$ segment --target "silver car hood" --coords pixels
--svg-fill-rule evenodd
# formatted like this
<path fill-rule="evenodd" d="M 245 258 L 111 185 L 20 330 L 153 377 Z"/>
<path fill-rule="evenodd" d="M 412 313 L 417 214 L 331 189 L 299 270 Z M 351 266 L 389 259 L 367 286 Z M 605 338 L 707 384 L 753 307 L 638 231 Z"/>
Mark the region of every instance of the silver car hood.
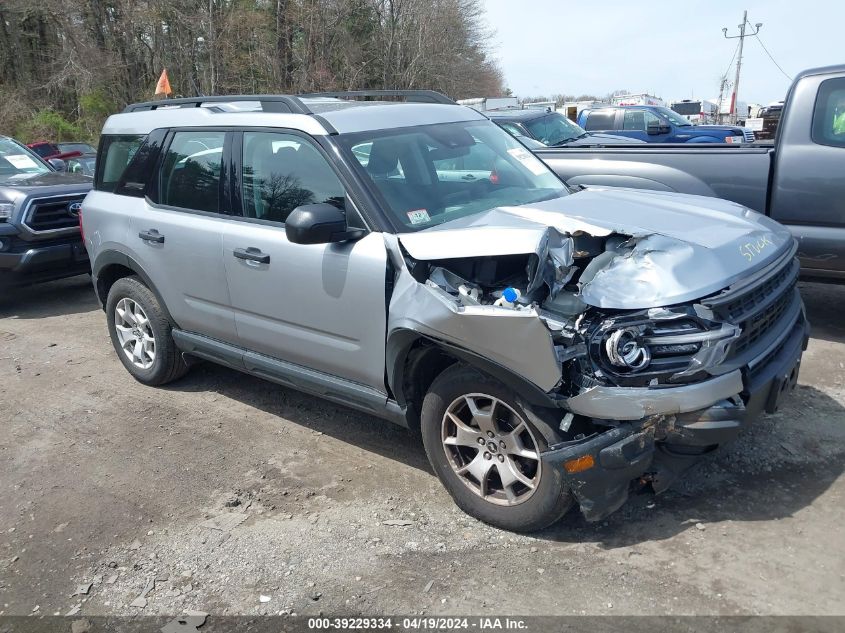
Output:
<path fill-rule="evenodd" d="M 719 199 L 691 195 L 617 188 L 611 189 L 592 188 L 578 193 L 544 202 L 515 207 L 501 207 L 417 232 L 398 235 L 399 241 L 411 256 L 419 261 L 534 253 L 545 255 L 551 231 L 567 237 L 580 231 L 595 236 L 607 236 L 614 233 L 632 237 L 625 252 L 614 257 L 581 288 L 581 300 L 596 307 L 616 309 L 639 309 L 666 306 L 701 298 L 724 288 L 770 263 L 791 246 L 793 237 L 786 229 L 773 220 L 735 203 Z"/>

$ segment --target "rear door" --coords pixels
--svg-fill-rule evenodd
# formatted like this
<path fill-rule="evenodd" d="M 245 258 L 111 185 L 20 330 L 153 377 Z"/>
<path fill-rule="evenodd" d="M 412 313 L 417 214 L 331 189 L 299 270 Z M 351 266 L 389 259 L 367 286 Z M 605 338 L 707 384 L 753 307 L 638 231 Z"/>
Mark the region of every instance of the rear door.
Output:
<path fill-rule="evenodd" d="M 833 77 L 828 76 L 809 76 L 801 79 L 789 99 L 795 104 L 814 103 L 814 107 L 790 108 L 777 141 L 770 208 L 770 215 L 790 228 L 799 241 L 799 254 L 804 272 L 819 270 L 821 275 L 845 277 L 845 153 L 845 75 Z"/>
<path fill-rule="evenodd" d="M 354 242 L 306 245 L 288 242 L 284 222 L 294 207 L 323 201 L 345 207 L 350 225 L 362 227 L 344 183 L 314 140 L 294 131 L 257 131 L 239 133 L 233 150 L 234 170 L 233 205 L 243 214 L 239 221 L 232 222 L 223 239 L 224 260 L 240 344 L 250 350 L 372 387 L 386 393 L 384 377 L 385 363 L 387 253 L 381 233 L 373 232 Z"/>
<path fill-rule="evenodd" d="M 140 263 L 152 280 L 180 328 L 229 342 L 236 341 L 233 313 L 229 305 L 229 294 L 223 261 L 222 236 L 229 210 L 223 193 L 226 186 L 222 165 L 233 134 L 222 130 L 192 128 L 170 132 L 158 164 L 158 173 L 143 213 L 133 214 L 130 224 L 129 241 Z"/>

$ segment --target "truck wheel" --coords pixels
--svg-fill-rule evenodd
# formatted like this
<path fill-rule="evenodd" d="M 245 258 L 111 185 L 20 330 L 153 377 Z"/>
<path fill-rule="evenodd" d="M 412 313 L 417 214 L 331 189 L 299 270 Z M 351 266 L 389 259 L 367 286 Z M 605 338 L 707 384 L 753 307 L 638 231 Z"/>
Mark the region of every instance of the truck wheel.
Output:
<path fill-rule="evenodd" d="M 561 472 L 540 460 L 539 453 L 561 438 L 551 426 L 533 416 L 529 416 L 509 389 L 499 382 L 471 367 L 456 365 L 447 369 L 436 378 L 424 399 L 421 411 L 421 432 L 424 446 L 431 465 L 457 505 L 465 512 L 489 524 L 512 531 L 529 532 L 543 529 L 561 518 L 572 505 L 572 498 L 564 483 Z"/>
<path fill-rule="evenodd" d="M 146 385 L 160 385 L 173 381 L 186 373 L 188 367 L 172 339 L 170 322 L 164 314 L 154 294 L 137 277 L 131 276 L 120 279 L 114 283 L 109 291 L 106 304 L 107 323 L 111 339 L 119 358 L 124 366 L 135 379 Z"/>

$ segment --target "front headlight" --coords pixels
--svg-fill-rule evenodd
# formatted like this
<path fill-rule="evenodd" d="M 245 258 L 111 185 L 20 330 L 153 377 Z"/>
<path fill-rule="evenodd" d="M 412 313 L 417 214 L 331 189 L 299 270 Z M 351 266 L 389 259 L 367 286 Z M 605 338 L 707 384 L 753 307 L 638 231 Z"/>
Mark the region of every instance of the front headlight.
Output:
<path fill-rule="evenodd" d="M 648 346 L 643 343 L 641 339 L 642 329 L 633 328 L 621 328 L 614 331 L 605 339 L 605 351 L 611 364 L 617 367 L 637 371 L 647 367 L 651 359 L 651 352 Z"/>
<path fill-rule="evenodd" d="M 708 321 L 680 308 L 677 312 L 665 311 L 659 317 L 642 313 L 609 317 L 592 327 L 587 335 L 587 348 L 598 375 L 620 386 L 640 386 L 685 382 L 702 377 L 702 373 L 724 361 L 729 346 L 739 334 L 739 328 L 733 325 Z"/>
<path fill-rule="evenodd" d="M 12 202 L 4 201 L 0 201 L 0 222 L 4 222 L 8 220 L 11 216 L 14 210 L 14 205 Z"/>

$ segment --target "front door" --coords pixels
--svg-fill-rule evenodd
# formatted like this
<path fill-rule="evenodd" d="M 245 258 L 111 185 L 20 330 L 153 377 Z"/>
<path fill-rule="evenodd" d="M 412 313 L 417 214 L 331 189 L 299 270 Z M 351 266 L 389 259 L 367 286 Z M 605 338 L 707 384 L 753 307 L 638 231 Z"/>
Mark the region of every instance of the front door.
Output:
<path fill-rule="evenodd" d="M 327 202 L 346 206 L 348 214 L 354 213 L 342 184 L 324 154 L 312 140 L 294 133 L 246 131 L 235 150 L 243 220 L 232 222 L 223 238 L 224 261 L 240 345 L 253 351 L 370 386 L 384 392 L 387 254 L 381 233 L 373 232 L 354 242 L 307 245 L 291 243 L 286 238 L 284 223 L 291 211 L 299 205 Z"/>

